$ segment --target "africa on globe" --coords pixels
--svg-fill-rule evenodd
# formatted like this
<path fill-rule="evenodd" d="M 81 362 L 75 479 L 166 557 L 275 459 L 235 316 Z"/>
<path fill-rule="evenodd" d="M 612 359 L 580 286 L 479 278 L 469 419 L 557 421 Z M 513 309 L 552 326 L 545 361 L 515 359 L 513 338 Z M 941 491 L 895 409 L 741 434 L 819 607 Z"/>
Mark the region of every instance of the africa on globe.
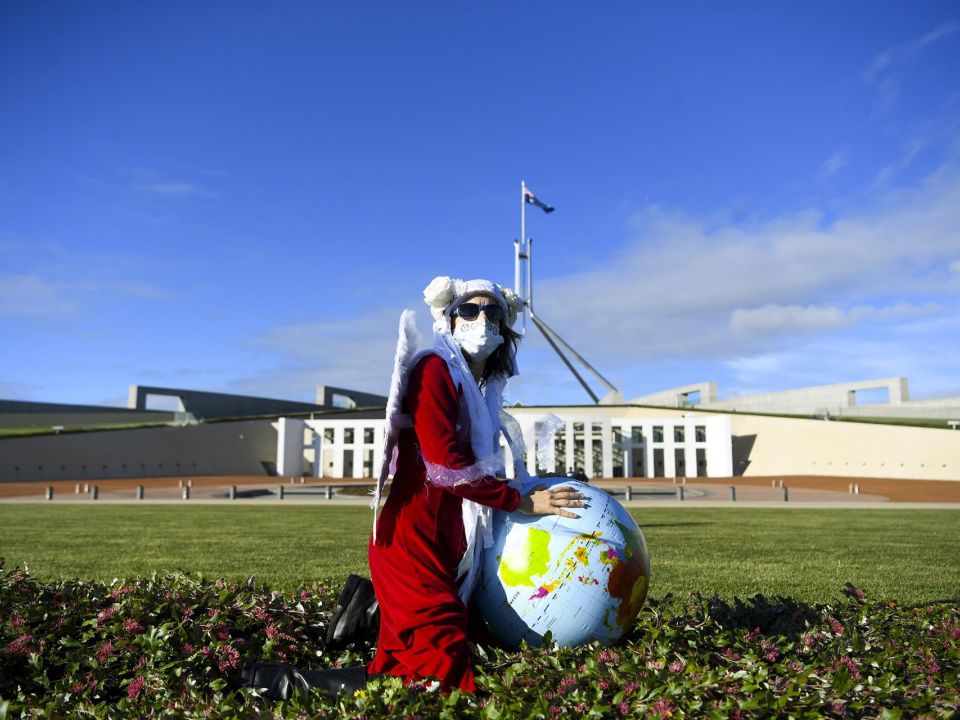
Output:
<path fill-rule="evenodd" d="M 532 478 L 530 484 L 565 485 L 584 494 L 587 507 L 572 509 L 579 517 L 575 519 L 553 515 L 537 516 L 498 512 L 494 515 L 494 545 L 483 551 L 481 573 L 475 595 L 480 609 L 492 632 L 509 646 L 518 647 L 523 640 L 532 646 L 540 646 L 548 630 L 554 642 L 562 646 L 576 646 L 595 641 L 610 646 L 632 626 L 648 594 L 649 558 L 643 534 L 631 515 L 608 493 L 590 485 L 565 478 Z"/>

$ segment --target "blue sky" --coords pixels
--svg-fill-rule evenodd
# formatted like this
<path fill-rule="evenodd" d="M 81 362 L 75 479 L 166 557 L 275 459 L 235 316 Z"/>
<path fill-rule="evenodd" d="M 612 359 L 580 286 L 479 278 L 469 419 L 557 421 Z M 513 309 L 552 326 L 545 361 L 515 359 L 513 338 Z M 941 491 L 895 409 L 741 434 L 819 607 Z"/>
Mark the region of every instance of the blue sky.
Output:
<path fill-rule="evenodd" d="M 400 310 L 412 306 L 429 328 L 420 290 L 437 274 L 512 282 L 521 177 L 558 212 L 528 214 L 528 234 L 534 237 L 536 308 L 545 319 L 630 397 L 703 380 L 717 380 L 721 396 L 877 377 L 909 375 L 913 398 L 960 394 L 960 7 L 954 2 L 605 3 L 587 8 L 582 3 L 44 2 L 5 0 L 0 15 L 0 398 L 123 405 L 129 383 L 310 399 L 320 383 L 385 393 Z M 586 396 L 539 337 L 529 336 L 510 398 L 527 404 L 584 401 Z"/>

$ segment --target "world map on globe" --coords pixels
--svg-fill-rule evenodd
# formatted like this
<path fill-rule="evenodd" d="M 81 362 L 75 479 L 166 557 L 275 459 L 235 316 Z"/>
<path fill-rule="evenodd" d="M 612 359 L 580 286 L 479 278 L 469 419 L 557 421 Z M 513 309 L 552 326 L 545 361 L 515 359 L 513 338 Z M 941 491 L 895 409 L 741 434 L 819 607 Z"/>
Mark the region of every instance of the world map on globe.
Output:
<path fill-rule="evenodd" d="M 483 551 L 480 577 L 475 595 L 477 603 L 492 632 L 509 646 L 518 647 L 523 640 L 530 646 L 540 646 L 548 630 L 554 642 L 562 646 L 576 646 L 595 641 L 610 646 L 632 626 L 646 598 L 649 576 L 649 557 L 642 531 L 628 511 L 605 490 L 564 478 L 534 478 L 531 484 L 566 485 L 584 494 L 587 507 L 571 509 L 580 516 L 575 519 L 553 515 L 537 516 L 499 512 L 494 515 L 493 528 L 494 544 Z"/>

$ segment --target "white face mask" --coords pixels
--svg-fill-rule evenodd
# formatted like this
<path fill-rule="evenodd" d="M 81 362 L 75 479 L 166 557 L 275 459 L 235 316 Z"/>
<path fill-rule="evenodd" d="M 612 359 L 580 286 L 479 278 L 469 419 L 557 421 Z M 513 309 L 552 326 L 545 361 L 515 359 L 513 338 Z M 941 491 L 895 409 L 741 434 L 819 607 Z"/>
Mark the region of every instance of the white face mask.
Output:
<path fill-rule="evenodd" d="M 485 361 L 493 351 L 503 343 L 504 339 L 500 334 L 498 327 L 487 323 L 485 319 L 478 319 L 471 322 L 460 322 L 453 332 L 454 339 L 472 360 Z"/>

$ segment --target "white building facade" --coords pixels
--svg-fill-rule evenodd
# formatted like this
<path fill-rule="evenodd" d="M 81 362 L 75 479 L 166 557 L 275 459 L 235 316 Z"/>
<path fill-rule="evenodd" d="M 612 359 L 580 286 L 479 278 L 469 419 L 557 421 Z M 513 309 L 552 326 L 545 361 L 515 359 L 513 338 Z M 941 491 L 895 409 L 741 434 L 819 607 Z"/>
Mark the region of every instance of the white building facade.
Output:
<path fill-rule="evenodd" d="M 526 448 L 524 463 L 528 472 L 535 475 L 538 470 L 535 443 L 541 423 L 548 413 L 559 417 L 563 424 L 553 437 L 552 459 L 543 470 L 554 472 L 582 471 L 591 478 L 666 477 L 729 477 L 733 475 L 732 443 L 730 418 L 726 415 L 670 416 L 645 417 L 616 412 L 620 408 L 610 407 L 606 413 L 600 408 L 510 408 L 523 432 Z M 276 425 L 278 431 L 277 474 L 284 476 L 307 475 L 336 478 L 373 478 L 379 471 L 384 443 L 385 421 L 372 419 L 321 419 L 305 420 L 281 418 Z M 513 457 L 503 442 L 507 477 L 515 476 Z"/>

